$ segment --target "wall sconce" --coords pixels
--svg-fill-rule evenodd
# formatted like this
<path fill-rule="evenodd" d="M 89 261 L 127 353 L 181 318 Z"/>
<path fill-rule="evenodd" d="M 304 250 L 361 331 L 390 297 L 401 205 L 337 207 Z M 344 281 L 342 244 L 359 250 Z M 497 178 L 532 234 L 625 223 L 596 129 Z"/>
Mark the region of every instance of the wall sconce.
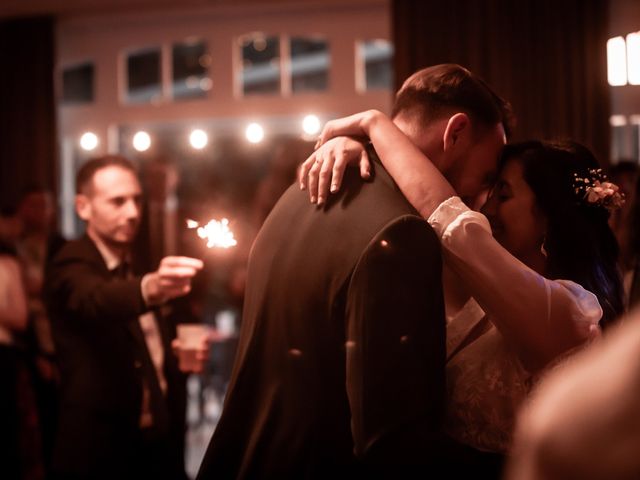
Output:
<path fill-rule="evenodd" d="M 88 151 L 93 151 L 98 145 L 99 141 L 97 136 L 92 132 L 85 132 L 80 139 L 80 146 L 83 150 Z"/>
<path fill-rule="evenodd" d="M 626 46 L 627 50 L 626 53 L 627 61 L 628 83 L 632 85 L 640 85 L 640 32 L 628 34 L 626 38 Z"/>
<path fill-rule="evenodd" d="M 627 84 L 627 72 L 626 49 L 625 41 L 622 36 L 612 38 L 607 41 L 607 52 L 608 82 L 610 86 L 621 86 Z"/>

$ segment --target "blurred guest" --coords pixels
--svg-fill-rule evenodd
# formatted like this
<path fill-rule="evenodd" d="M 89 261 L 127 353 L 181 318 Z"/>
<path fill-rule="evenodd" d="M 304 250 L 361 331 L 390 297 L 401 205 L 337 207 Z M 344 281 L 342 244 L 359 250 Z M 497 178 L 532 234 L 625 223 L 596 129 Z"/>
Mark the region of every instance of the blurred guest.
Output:
<path fill-rule="evenodd" d="M 631 201 L 631 210 L 629 223 L 631 227 L 630 234 L 630 239 L 628 247 L 629 255 L 631 258 L 629 270 L 624 272 L 624 277 L 625 287 L 627 294 L 627 304 L 630 309 L 640 304 L 640 177 L 637 178 L 634 195 Z"/>
<path fill-rule="evenodd" d="M 169 317 L 167 302 L 190 292 L 192 278 L 203 267 L 200 260 L 184 257 L 164 257 L 156 271 L 146 273 L 132 253 L 131 246 L 137 234 L 140 220 L 142 191 L 134 166 L 122 156 L 106 156 L 86 162 L 78 172 L 76 187 L 76 212 L 86 223 L 86 234 L 78 240 L 67 243 L 52 260 L 45 279 L 45 289 L 60 366 L 61 381 L 59 426 L 53 456 L 53 470 L 57 478 L 129 478 L 178 479 L 185 477 L 184 466 L 185 395 L 184 378 L 171 351 L 171 342 L 175 337 L 175 326 Z"/>
<path fill-rule="evenodd" d="M 20 224 L 20 234 L 16 242 L 18 257 L 23 268 L 28 305 L 28 331 L 27 340 L 28 360 L 31 368 L 37 403 L 45 463 L 49 464 L 54 440 L 57 411 L 57 387 L 58 371 L 55 359 L 55 353 L 49 318 L 46 313 L 42 296 L 42 288 L 46 261 L 65 243 L 64 238 L 54 229 L 54 210 L 52 196 L 48 190 L 36 185 L 24 188 L 17 209 L 16 216 Z"/>
<path fill-rule="evenodd" d="M 16 215 L 21 224 L 21 243 L 34 252 L 29 252 L 42 263 L 49 257 L 53 256 L 65 242 L 64 238 L 55 230 L 55 209 L 51 192 L 45 188 L 37 185 L 32 185 L 24 188 L 17 208 Z"/>
<path fill-rule="evenodd" d="M 301 158 L 307 157 L 312 152 L 312 145 L 308 142 L 295 138 L 290 138 L 279 144 L 269 164 L 268 170 L 258 184 L 252 206 L 250 224 L 246 230 L 250 239 L 240 243 L 239 247 L 234 250 L 236 258 L 227 275 L 225 298 L 229 299 L 241 317 L 247 274 L 247 265 L 251 246 L 264 221 L 281 196 L 289 187 L 295 179 Z"/>
<path fill-rule="evenodd" d="M 618 211 L 612 212 L 610 219 L 610 224 L 617 238 L 620 248 L 620 265 L 623 276 L 626 304 L 629 309 L 640 301 L 640 185 L 639 166 L 637 162 L 632 160 L 622 160 L 610 168 L 609 174 L 612 182 L 617 184 L 627 200 Z"/>
<path fill-rule="evenodd" d="M 0 397 L 0 477 L 9 479 L 42 478 L 39 462 L 26 459 L 24 453 L 28 450 L 38 450 L 37 446 L 26 440 L 25 435 L 34 430 L 24 427 L 29 425 L 29 413 L 33 413 L 31 408 L 25 409 L 25 396 L 31 393 L 26 381 L 25 370 L 21 353 L 16 345 L 15 335 L 25 329 L 27 324 L 27 306 L 20 266 L 11 248 L 0 242 L 0 389 L 2 393 Z"/>
<path fill-rule="evenodd" d="M 312 151 L 312 145 L 308 142 L 297 139 L 290 139 L 280 145 L 270 163 L 268 171 L 260 182 L 257 189 L 253 207 L 253 220 L 256 231 L 259 230 L 269 213 L 280 197 L 287 189 L 295 179 L 297 170 L 300 162 L 300 158 L 304 158 L 310 155 Z"/>
<path fill-rule="evenodd" d="M 6 247 L 15 247 L 17 241 L 20 236 L 22 228 L 21 226 L 21 222 L 17 216 L 15 208 L 9 207 L 5 207 L 0 212 L 0 242 Z M 15 253 L 15 248 L 12 249 L 13 253 Z"/>
<path fill-rule="evenodd" d="M 507 478 L 513 480 L 543 479 L 548 480 L 574 479 L 589 480 L 628 480 L 640 478 L 640 386 L 640 363 L 637 358 L 640 347 L 640 310 L 635 309 L 615 331 L 559 368 L 542 383 L 526 409 L 520 414 L 513 456 L 507 470 Z"/>

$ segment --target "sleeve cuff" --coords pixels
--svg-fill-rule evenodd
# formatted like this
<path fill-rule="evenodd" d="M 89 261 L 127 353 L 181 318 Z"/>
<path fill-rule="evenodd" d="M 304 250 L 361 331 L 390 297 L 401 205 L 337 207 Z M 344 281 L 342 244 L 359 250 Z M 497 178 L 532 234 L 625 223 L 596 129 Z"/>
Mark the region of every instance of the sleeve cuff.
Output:
<path fill-rule="evenodd" d="M 141 280 L 140 283 L 140 288 L 142 297 L 145 305 L 148 307 L 152 306 L 152 305 L 148 297 L 148 293 L 147 284 L 149 280 L 149 279 L 148 275 L 144 275 Z"/>
<path fill-rule="evenodd" d="M 596 295 L 586 289 L 580 285 L 569 280 L 558 279 L 556 282 L 562 285 L 575 299 L 576 310 L 573 316 L 575 321 L 587 329 L 591 326 L 598 325 L 603 315 L 603 311 Z"/>
<path fill-rule="evenodd" d="M 462 201 L 460 197 L 454 196 L 442 202 L 430 216 L 427 220 L 441 239 L 450 224 L 454 222 L 457 218 L 466 212 L 470 212 L 470 210 Z"/>

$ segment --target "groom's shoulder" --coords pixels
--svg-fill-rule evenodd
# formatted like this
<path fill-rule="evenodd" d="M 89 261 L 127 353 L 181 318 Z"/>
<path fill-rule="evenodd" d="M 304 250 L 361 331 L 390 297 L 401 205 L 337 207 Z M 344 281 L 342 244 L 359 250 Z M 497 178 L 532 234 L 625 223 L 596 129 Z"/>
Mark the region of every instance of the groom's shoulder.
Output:
<path fill-rule="evenodd" d="M 427 274 L 441 272 L 442 264 L 442 256 L 440 243 L 436 233 L 430 225 L 419 216 L 410 214 L 406 214 L 392 219 L 374 233 L 361 251 L 356 265 L 356 269 L 359 275 L 387 278 L 383 281 L 388 284 L 388 279 L 399 273 L 403 275 L 409 275 L 406 279 L 412 278 L 406 288 L 413 289 L 422 284 Z"/>
<path fill-rule="evenodd" d="M 409 213 L 405 213 L 391 218 L 387 223 L 382 226 L 373 238 L 374 243 L 380 240 L 383 244 L 400 243 L 407 245 L 415 245 L 422 249 L 432 246 L 439 251 L 440 249 L 440 243 L 437 234 L 430 224 L 417 214 Z"/>
<path fill-rule="evenodd" d="M 363 201 L 373 204 L 381 213 L 386 212 L 394 212 L 398 215 L 412 214 L 420 216 L 415 209 L 404 196 L 392 178 L 380 163 L 373 163 L 372 168 L 371 180 L 366 181 L 366 187 L 362 188 L 363 197 Z M 356 179 L 355 182 L 363 180 Z M 345 178 L 345 184 L 348 179 Z"/>

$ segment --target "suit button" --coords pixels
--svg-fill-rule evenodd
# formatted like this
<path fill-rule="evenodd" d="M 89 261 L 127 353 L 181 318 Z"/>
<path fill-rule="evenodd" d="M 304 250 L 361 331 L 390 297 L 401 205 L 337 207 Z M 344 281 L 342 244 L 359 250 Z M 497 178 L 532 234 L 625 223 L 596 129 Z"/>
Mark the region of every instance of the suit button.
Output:
<path fill-rule="evenodd" d="M 136 360 L 135 362 L 134 360 L 134 367 L 137 369 L 141 368 L 142 366 L 141 362 Z"/>

